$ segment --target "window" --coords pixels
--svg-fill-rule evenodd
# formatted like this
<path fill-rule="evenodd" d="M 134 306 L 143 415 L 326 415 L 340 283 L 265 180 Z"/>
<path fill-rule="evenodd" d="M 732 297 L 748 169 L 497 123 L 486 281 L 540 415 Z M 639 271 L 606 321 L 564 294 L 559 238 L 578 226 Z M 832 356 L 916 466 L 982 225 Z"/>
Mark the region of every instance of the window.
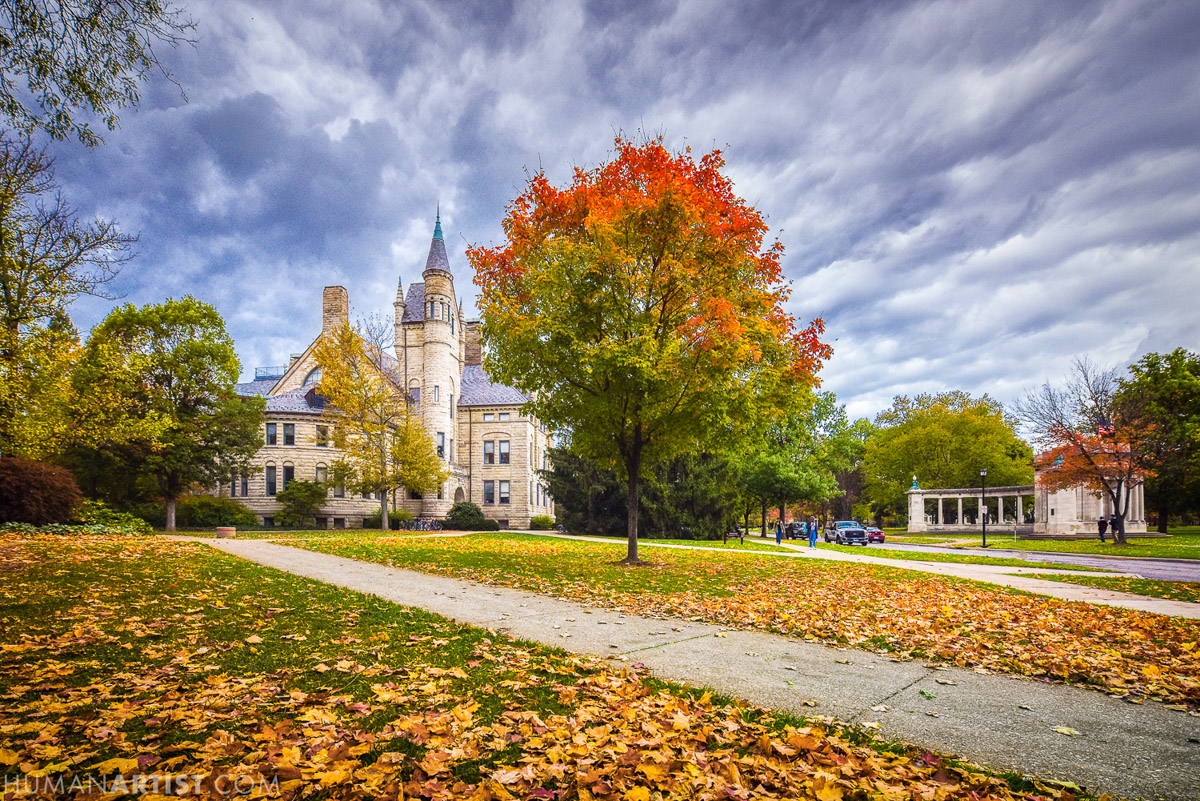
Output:
<path fill-rule="evenodd" d="M 286 489 L 289 483 L 294 482 L 294 466 L 290 464 L 285 464 L 283 467 L 283 477 L 281 489 Z"/>
<path fill-rule="evenodd" d="M 429 310 L 428 317 L 432 320 L 435 316 L 435 312 L 436 304 L 434 301 L 430 301 L 429 306 Z"/>
<path fill-rule="evenodd" d="M 510 464 L 510 441 L 504 440 L 499 442 L 499 464 Z"/>
<path fill-rule="evenodd" d="M 285 423 L 283 427 L 284 429 L 284 446 L 295 446 L 295 424 Z"/>
<path fill-rule="evenodd" d="M 265 478 L 266 482 L 266 493 L 268 496 L 272 496 L 276 495 L 276 467 L 273 465 L 267 465 L 266 468 Z"/>
<path fill-rule="evenodd" d="M 493 421 L 495 416 L 493 413 L 483 413 L 483 421 L 488 422 Z"/>
<path fill-rule="evenodd" d="M 263 519 L 263 523 L 265 527 L 274 527 L 274 518 L 270 516 L 265 516 Z"/>
<path fill-rule="evenodd" d="M 436 437 L 436 446 L 437 456 L 440 458 L 445 458 L 445 446 L 446 438 L 444 432 L 437 432 Z"/>
<path fill-rule="evenodd" d="M 454 419 L 455 409 L 454 394 L 451 392 L 449 395 L 449 415 L 451 419 Z"/>
<path fill-rule="evenodd" d="M 248 475 L 243 474 L 240 478 L 241 494 L 245 498 L 248 494 Z"/>
<path fill-rule="evenodd" d="M 323 465 L 318 465 L 315 469 L 315 480 L 319 483 L 326 483 L 328 479 L 327 467 Z"/>
<path fill-rule="evenodd" d="M 448 307 L 445 302 L 440 303 L 441 311 L 441 319 L 445 320 L 449 318 L 448 311 Z"/>
<path fill-rule="evenodd" d="M 455 334 L 455 324 L 454 315 L 452 314 L 450 318 L 450 332 L 452 336 Z"/>
<path fill-rule="evenodd" d="M 443 497 L 443 486 L 439 485 L 437 492 L 437 499 L 442 501 Z"/>
<path fill-rule="evenodd" d="M 236 497 L 237 493 L 237 481 L 235 477 L 231 482 L 230 489 L 230 497 Z"/>
<path fill-rule="evenodd" d="M 422 494 L 418 492 L 413 490 L 408 490 L 408 497 L 413 500 L 422 500 Z"/>
<path fill-rule="evenodd" d="M 333 489 L 333 497 L 338 498 L 345 498 L 345 490 L 344 483 L 339 482 Z"/>
<path fill-rule="evenodd" d="M 491 480 L 487 480 L 483 482 L 483 501 L 485 505 L 490 505 L 495 503 L 495 482 Z"/>
<path fill-rule="evenodd" d="M 336 529 L 345 529 L 345 518 L 333 518 L 333 527 Z"/>
<path fill-rule="evenodd" d="M 495 464 L 495 441 L 484 441 L 483 446 L 484 464 Z"/>
<path fill-rule="evenodd" d="M 438 402 L 440 398 L 440 387 L 436 385 L 433 388 L 433 402 Z"/>
<path fill-rule="evenodd" d="M 529 493 L 528 495 L 529 503 L 532 504 L 534 503 L 534 486 L 532 480 L 529 484 Z"/>
<path fill-rule="evenodd" d="M 505 480 L 497 482 L 499 483 L 499 504 L 510 504 L 510 492 L 509 488 L 510 482 Z"/>
<path fill-rule="evenodd" d="M 324 425 L 318 425 L 316 428 L 316 447 L 328 447 L 329 443 L 329 438 L 328 427 Z"/>
<path fill-rule="evenodd" d="M 509 413 L 498 413 L 498 421 L 507 421 L 511 418 Z"/>
<path fill-rule="evenodd" d="M 328 518 L 319 516 L 315 517 L 315 521 L 317 529 L 324 529 L 328 527 Z"/>
<path fill-rule="evenodd" d="M 266 423 L 266 445 L 277 445 L 277 425 L 274 423 Z"/>

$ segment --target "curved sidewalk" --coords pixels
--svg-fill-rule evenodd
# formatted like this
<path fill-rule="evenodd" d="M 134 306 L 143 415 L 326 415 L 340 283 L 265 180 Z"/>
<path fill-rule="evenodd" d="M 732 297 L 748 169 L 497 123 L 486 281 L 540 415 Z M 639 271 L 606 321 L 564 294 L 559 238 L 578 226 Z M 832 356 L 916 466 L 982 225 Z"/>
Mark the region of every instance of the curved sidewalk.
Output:
<path fill-rule="evenodd" d="M 799 715 L 829 715 L 861 724 L 877 724 L 881 735 L 946 752 L 997 769 L 1074 782 L 1094 792 L 1133 798 L 1195 801 L 1200 783 L 1200 718 L 1153 703 L 1135 705 L 1089 690 L 1000 675 L 893 660 L 883 655 L 798 641 L 765 633 L 734 631 L 687 621 L 646 618 L 590 608 L 546 596 L 362 562 L 262 541 L 197 539 L 220 550 L 265 565 L 443 615 L 455 620 L 572 651 L 642 664 L 660 678 L 706 687 L 763 706 Z M 1073 728 L 1083 736 L 1064 736 L 1055 727 Z"/>

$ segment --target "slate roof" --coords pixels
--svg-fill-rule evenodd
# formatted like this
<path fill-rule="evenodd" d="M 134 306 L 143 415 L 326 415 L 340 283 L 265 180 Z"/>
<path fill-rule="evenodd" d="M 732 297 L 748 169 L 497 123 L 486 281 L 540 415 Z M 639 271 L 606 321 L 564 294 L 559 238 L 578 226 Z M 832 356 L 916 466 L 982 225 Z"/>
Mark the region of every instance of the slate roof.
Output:
<path fill-rule="evenodd" d="M 441 236 L 440 225 L 440 220 L 434 236 L 432 240 L 426 263 L 424 270 L 439 269 L 450 273 L 450 270 L 444 242 Z"/>
<path fill-rule="evenodd" d="M 235 384 L 235 391 L 238 395 L 247 396 L 265 396 L 278 380 L 277 378 L 271 378 L 239 383 Z"/>
<path fill-rule="evenodd" d="M 315 395 L 311 387 L 302 387 L 267 398 L 266 412 L 280 412 L 321 414 L 323 405 Z"/>
<path fill-rule="evenodd" d="M 522 392 L 513 387 L 494 383 L 488 378 L 481 365 L 468 365 L 463 368 L 458 406 L 511 405 L 524 404 L 528 399 Z"/>
<path fill-rule="evenodd" d="M 424 320 L 424 283 L 415 283 L 410 286 L 405 304 L 402 322 L 419 322 Z"/>

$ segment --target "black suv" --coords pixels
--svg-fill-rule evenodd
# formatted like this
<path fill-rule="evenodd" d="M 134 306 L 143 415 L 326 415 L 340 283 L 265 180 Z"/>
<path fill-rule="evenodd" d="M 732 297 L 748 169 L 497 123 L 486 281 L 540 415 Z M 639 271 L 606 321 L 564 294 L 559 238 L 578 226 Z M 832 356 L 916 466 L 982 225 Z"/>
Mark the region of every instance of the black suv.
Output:
<path fill-rule="evenodd" d="M 784 538 L 789 539 L 807 539 L 806 523 L 794 521 L 785 525 L 784 530 Z"/>
<path fill-rule="evenodd" d="M 859 544 L 864 546 L 868 544 L 868 538 L 865 529 L 855 521 L 837 521 L 831 529 L 827 529 L 825 533 L 825 541 L 845 545 Z"/>

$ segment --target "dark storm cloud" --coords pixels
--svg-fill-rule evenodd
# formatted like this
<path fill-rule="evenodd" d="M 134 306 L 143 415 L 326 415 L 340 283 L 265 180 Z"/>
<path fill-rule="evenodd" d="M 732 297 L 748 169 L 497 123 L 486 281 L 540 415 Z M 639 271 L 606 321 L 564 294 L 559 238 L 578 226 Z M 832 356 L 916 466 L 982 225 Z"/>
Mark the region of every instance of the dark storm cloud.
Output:
<path fill-rule="evenodd" d="M 1078 353 L 1109 363 L 1128 362 L 1147 350 L 1200 346 L 1200 321 L 1189 300 L 1200 293 L 1200 5 L 1135 0 L 994 3 L 981 0 L 775 3 L 679 2 L 391 2 L 352 0 L 337 6 L 298 1 L 193 4 L 201 28 L 199 46 L 168 54 L 190 102 L 167 82 L 150 86 L 141 110 L 99 151 L 59 147 L 60 173 L 76 203 L 142 232 L 142 255 L 121 282 L 137 303 L 193 290 L 220 305 L 247 363 L 279 363 L 308 342 L 318 324 L 320 286 L 342 282 L 360 312 L 388 310 L 396 279 L 419 280 L 436 204 L 440 205 L 458 289 L 469 305 L 474 295 L 463 253 L 466 242 L 497 242 L 504 203 L 520 192 L 529 171 L 541 168 L 556 182 L 607 157 L 614 133 L 662 132 L 673 147 L 723 148 L 738 191 L 764 212 L 787 251 L 783 267 L 794 283 L 793 312 L 825 316 L 837 352 L 823 376 L 855 414 L 874 414 L 896 394 L 958 388 L 1011 400 L 1025 387 L 1058 376 Z M 89 325 L 105 308 L 84 303 L 76 315 Z"/>

